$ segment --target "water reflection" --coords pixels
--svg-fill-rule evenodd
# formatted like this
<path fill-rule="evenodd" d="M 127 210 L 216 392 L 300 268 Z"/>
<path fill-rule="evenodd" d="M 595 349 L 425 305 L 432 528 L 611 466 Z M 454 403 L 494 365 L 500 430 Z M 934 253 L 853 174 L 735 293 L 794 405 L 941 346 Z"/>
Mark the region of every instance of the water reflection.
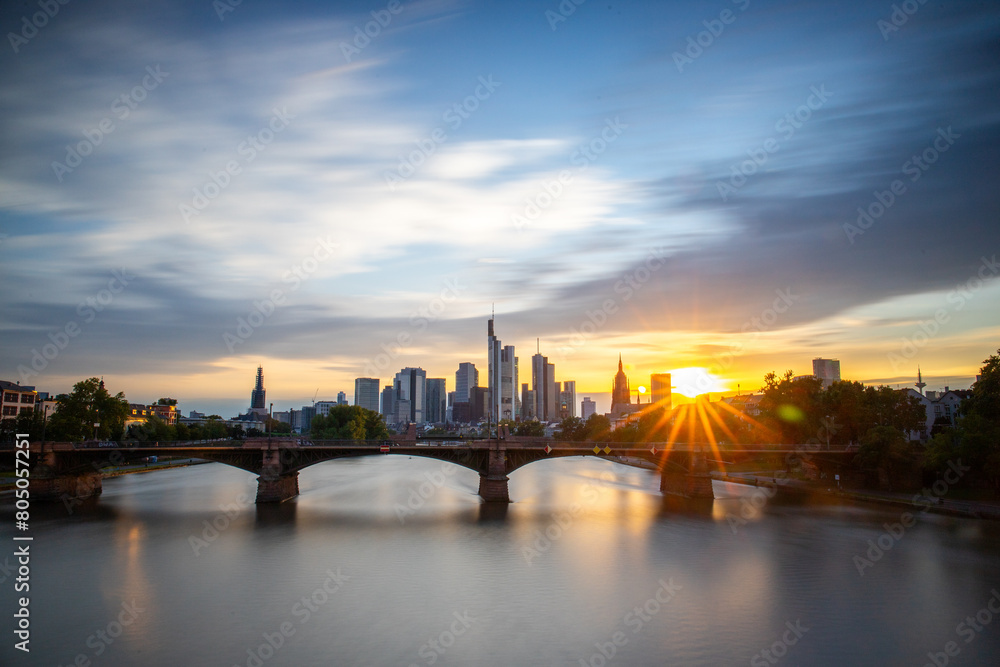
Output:
<path fill-rule="evenodd" d="M 245 664 L 264 636 L 289 621 L 296 632 L 264 665 L 427 664 L 427 639 L 441 637 L 458 615 L 468 613 L 472 625 L 437 657 L 436 664 L 580 664 L 620 630 L 629 641 L 618 647 L 615 664 L 746 664 L 798 618 L 810 629 L 784 658 L 785 664 L 921 664 L 928 651 L 939 650 L 961 619 L 980 608 L 998 582 L 998 537 L 979 522 L 923 515 L 862 577 L 853 563 L 900 513 L 893 508 L 815 504 L 769 498 L 744 525 L 729 521 L 751 497 L 752 487 L 715 483 L 716 501 L 660 495 L 656 473 L 589 459 L 546 460 L 515 471 L 510 477 L 511 504 L 486 504 L 477 497 L 478 474 L 426 458 L 376 457 L 316 465 L 300 474 L 300 497 L 279 505 L 239 504 L 240 497 L 254 497 L 254 475 L 215 464 L 105 481 L 105 495 L 73 509 L 38 506 L 32 592 L 37 611 L 32 659 L 41 664 L 70 664 L 78 654 L 107 665 Z M 145 610 L 99 657 L 86 641 L 97 629 L 106 628 L 132 599 Z M 1000 651 L 1000 631 L 988 631 L 962 650 L 962 664 L 985 664 Z M 349 578 L 304 620 L 292 611 L 337 571 Z M 653 598 L 662 581 L 673 581 L 679 591 L 637 627 L 633 611 Z M 10 645 L 0 646 L 0 664 L 16 664 Z M 0 506 L 0 525 L 11 526 L 13 507 Z M 10 596 L 2 596 L 0 614 L 12 613 Z"/>

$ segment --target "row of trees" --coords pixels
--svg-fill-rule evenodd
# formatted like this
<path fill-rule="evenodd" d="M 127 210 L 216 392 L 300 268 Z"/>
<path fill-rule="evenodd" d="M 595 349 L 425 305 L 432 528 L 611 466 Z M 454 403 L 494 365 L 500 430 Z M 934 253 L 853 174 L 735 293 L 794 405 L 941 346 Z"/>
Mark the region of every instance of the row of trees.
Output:
<path fill-rule="evenodd" d="M 996 493 L 1000 493 L 1000 350 L 986 359 L 969 397 L 961 405 L 960 417 L 954 427 L 941 429 L 928 443 L 926 463 L 928 468 L 936 472 L 943 472 L 953 463 L 972 468 L 969 474 L 972 481 L 980 481 L 992 487 Z"/>

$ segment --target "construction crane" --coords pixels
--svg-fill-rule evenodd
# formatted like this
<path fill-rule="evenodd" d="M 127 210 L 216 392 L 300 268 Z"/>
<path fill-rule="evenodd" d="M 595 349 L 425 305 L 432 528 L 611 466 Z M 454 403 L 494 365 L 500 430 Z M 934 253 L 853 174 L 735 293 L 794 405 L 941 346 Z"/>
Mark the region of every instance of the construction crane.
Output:
<path fill-rule="evenodd" d="M 316 401 L 316 399 L 318 395 L 319 388 L 317 388 L 317 389 L 312 400 L 312 404 L 314 405 Z"/>

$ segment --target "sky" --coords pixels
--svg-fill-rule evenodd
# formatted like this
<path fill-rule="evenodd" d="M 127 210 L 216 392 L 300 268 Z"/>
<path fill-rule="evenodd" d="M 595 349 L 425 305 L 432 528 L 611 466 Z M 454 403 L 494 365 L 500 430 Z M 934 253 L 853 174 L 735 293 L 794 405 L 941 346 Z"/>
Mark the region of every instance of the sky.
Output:
<path fill-rule="evenodd" d="M 420 366 L 452 387 L 459 362 L 475 362 L 485 381 L 487 320 L 494 311 L 497 336 L 518 349 L 520 382 L 530 382 L 530 357 L 537 349 L 605 411 L 619 353 L 635 386 L 656 372 L 703 367 L 714 379 L 703 387 L 677 386 L 677 392 L 758 390 L 767 371 L 809 373 L 813 357 L 839 358 L 845 380 L 912 386 L 919 366 L 929 389 L 968 387 L 985 358 L 1000 349 L 1000 196 L 1000 6 L 986 2 L 580 2 L 421 2 L 109 1 L 53 3 L 4 2 L 0 51 L 0 377 L 57 394 L 94 375 L 136 403 L 174 396 L 182 408 L 232 415 L 247 410 L 257 364 L 264 366 L 268 400 L 278 410 L 353 393 L 354 377 L 379 377 L 384 385 L 404 366 Z"/>

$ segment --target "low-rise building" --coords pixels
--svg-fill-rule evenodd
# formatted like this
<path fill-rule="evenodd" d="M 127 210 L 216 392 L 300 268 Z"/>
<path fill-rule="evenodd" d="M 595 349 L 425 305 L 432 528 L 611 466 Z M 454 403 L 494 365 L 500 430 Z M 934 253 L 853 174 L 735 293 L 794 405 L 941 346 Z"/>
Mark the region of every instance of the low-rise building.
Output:
<path fill-rule="evenodd" d="M 33 386 L 23 386 L 7 381 L 0 381 L 0 419 L 15 419 L 20 414 L 34 411 L 38 399 L 38 393 Z"/>

